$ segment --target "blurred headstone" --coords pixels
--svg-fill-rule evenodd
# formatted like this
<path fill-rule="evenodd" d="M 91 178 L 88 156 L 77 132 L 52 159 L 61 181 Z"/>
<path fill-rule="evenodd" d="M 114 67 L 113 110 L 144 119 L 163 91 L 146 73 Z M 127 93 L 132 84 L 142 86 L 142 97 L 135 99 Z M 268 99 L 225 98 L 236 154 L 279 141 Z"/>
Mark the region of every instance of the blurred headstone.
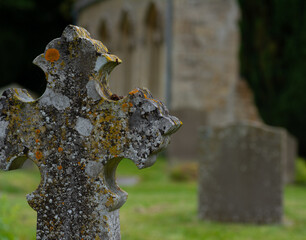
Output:
<path fill-rule="evenodd" d="M 287 151 L 284 169 L 284 183 L 286 184 L 290 184 L 294 182 L 295 181 L 296 167 L 295 169 L 298 152 L 298 144 L 296 138 L 290 134 L 291 133 L 286 132 L 286 143 L 287 141 L 286 150 Z"/>
<path fill-rule="evenodd" d="M 201 219 L 229 222 L 254 223 L 262 224 L 275 223 L 281 223 L 283 214 L 283 167 L 286 157 L 286 132 L 281 129 L 250 123 L 236 123 L 224 127 L 214 128 L 206 128 L 201 131 L 201 138 L 200 140 L 201 148 L 199 180 L 199 215 Z"/>

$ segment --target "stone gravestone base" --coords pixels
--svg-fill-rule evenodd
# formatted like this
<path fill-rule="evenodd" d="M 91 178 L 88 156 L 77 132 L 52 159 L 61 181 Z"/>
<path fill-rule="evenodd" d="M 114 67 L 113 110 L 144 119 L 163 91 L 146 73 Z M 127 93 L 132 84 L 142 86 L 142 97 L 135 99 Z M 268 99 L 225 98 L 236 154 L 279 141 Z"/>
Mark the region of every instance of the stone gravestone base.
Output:
<path fill-rule="evenodd" d="M 228 222 L 256 223 L 260 224 L 273 223 L 281 223 L 283 212 L 283 203 L 282 199 L 283 189 L 283 166 L 285 159 L 285 132 L 279 129 L 265 126 L 246 123 L 237 123 L 225 127 L 215 128 L 206 128 L 201 131 L 201 154 L 199 178 L 199 215 L 201 219 Z"/>

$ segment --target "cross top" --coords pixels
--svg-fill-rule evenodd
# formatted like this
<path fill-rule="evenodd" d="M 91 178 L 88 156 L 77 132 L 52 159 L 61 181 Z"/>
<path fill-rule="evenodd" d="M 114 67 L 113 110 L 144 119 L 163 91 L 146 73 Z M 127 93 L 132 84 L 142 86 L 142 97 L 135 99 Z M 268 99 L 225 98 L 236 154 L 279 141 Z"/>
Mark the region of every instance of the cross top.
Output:
<path fill-rule="evenodd" d="M 48 83 L 45 93 L 35 101 L 24 89 L 10 89 L 5 91 L 0 100 L 0 169 L 9 170 L 19 168 L 28 157 L 38 166 L 41 173 L 41 182 L 37 190 L 27 196 L 30 206 L 37 211 L 37 239 L 118 239 L 118 217 L 114 211 L 122 206 L 128 195 L 118 187 L 115 180 L 116 167 L 123 158 L 129 158 L 140 168 L 151 166 L 156 161 L 156 154 L 168 145 L 170 137 L 182 124 L 178 119 L 170 115 L 162 102 L 155 100 L 147 89 L 135 89 L 121 99 L 113 99 L 108 84 L 108 76 L 114 67 L 121 62 L 119 58 L 108 53 L 107 48 L 100 42 L 91 38 L 85 29 L 70 25 L 64 31 L 61 37 L 50 42 L 47 46 L 45 52 L 37 57 L 33 62 L 45 71 Z"/>
<path fill-rule="evenodd" d="M 108 86 L 108 76 L 115 66 L 122 62 L 117 56 L 115 56 L 110 54 L 105 46 L 99 41 L 92 39 L 87 31 L 83 28 L 69 25 L 64 31 L 61 37 L 53 40 L 47 46 L 44 54 L 39 55 L 34 61 L 34 64 L 38 65 L 46 74 L 48 83 L 47 90 L 50 88 L 57 92 L 61 92 L 65 88 L 65 94 L 71 98 L 84 97 L 84 95 L 80 96 L 79 92 L 75 92 L 86 88 L 89 90 L 84 92 L 89 97 L 95 99 L 99 99 L 98 94 L 94 95 L 96 90 L 100 91 L 99 94 L 106 98 L 110 97 L 111 93 Z M 89 83 L 87 82 L 93 80 Z"/>

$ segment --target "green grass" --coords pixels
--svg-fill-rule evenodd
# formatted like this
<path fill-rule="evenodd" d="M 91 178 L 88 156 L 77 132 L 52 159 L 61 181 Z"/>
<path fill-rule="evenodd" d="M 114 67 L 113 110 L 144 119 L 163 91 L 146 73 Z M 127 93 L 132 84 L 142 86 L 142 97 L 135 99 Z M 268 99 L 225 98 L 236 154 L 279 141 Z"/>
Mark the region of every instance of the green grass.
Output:
<path fill-rule="evenodd" d="M 148 169 L 138 170 L 131 161 L 125 160 L 120 164 L 117 173 L 126 176 L 134 175 L 140 178 L 140 183 L 135 186 L 123 187 L 129 194 L 128 200 L 121 210 L 121 232 L 123 240 L 154 240 L 158 239 L 165 240 L 283 240 L 304 240 L 306 235 L 306 186 L 286 186 L 284 207 L 285 217 L 283 225 L 262 226 L 235 224 L 224 224 L 197 220 L 197 182 L 174 182 L 169 179 L 165 160 L 160 159 L 154 166 Z M 39 171 L 19 170 L 0 174 L 0 239 L 30 240 L 35 239 L 35 228 L 36 214 L 27 204 L 25 196 L 36 188 L 39 183 Z M 12 232 L 15 238 L 11 237 Z"/>
<path fill-rule="evenodd" d="M 36 223 L 36 213 L 28 204 L 26 198 L 26 194 L 30 193 L 36 189 L 40 181 L 40 175 L 38 169 L 34 170 L 21 170 L 6 172 L 0 172 L 0 224 L 5 227 L 6 231 L 2 231 L 0 226 L 0 239 L 3 240 L 7 239 L 26 240 L 30 240 L 35 239 Z M 5 232 L 11 233 L 14 237 L 6 237 Z"/>

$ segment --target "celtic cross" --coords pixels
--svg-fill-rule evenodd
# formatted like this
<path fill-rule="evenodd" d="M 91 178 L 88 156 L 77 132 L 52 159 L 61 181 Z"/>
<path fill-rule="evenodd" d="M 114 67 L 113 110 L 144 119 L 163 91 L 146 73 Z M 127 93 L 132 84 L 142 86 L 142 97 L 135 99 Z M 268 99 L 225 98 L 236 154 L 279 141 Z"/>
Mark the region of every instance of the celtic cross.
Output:
<path fill-rule="evenodd" d="M 117 186 L 115 178 L 116 167 L 123 158 L 131 159 L 140 169 L 151 165 L 155 162 L 157 153 L 166 147 L 172 134 L 181 126 L 181 122 L 175 117 L 169 115 L 168 111 L 162 102 L 155 100 L 147 89 L 135 89 L 126 96 L 121 98 L 111 93 L 108 84 L 108 74 L 122 61 L 117 57 L 110 54 L 105 46 L 99 41 L 92 39 L 85 29 L 70 25 L 64 31 L 61 37 L 53 40 L 47 46 L 44 53 L 38 56 L 34 61 L 46 74 L 47 82 L 46 92 L 39 98 L 35 100 L 24 89 L 10 89 L 5 91 L 0 100 L 0 169 L 7 170 L 18 169 L 28 157 L 38 166 L 41 174 L 41 181 L 37 190 L 27 196 L 28 203 L 37 213 L 37 239 L 104 239 L 120 239 L 119 208 L 126 202 L 127 194 Z"/>

